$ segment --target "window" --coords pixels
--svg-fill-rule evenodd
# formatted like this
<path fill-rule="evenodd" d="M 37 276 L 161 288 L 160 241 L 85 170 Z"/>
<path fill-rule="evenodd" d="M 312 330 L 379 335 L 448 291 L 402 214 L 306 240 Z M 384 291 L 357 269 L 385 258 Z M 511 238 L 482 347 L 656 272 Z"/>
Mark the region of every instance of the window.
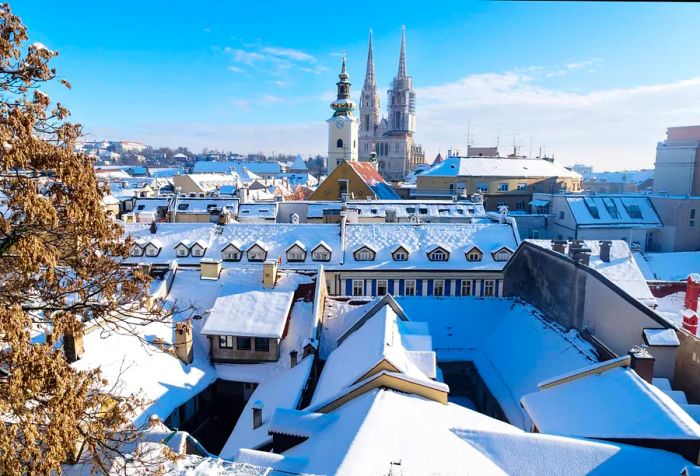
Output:
<path fill-rule="evenodd" d="M 381 296 L 387 294 L 388 287 L 388 283 L 387 280 L 378 280 L 377 283 L 377 295 Z"/>
<path fill-rule="evenodd" d="M 495 284 L 494 280 L 485 280 L 484 283 L 484 296 L 494 296 Z"/>
<path fill-rule="evenodd" d="M 338 139 L 336 143 L 337 148 L 343 148 L 343 141 L 342 139 Z"/>
<path fill-rule="evenodd" d="M 189 208 L 189 204 L 185 203 L 183 204 L 179 204 L 178 206 L 178 210 L 181 211 L 185 211 Z"/>
<path fill-rule="evenodd" d="M 315 261 L 329 261 L 330 259 L 330 254 L 328 251 L 324 250 L 317 250 L 319 251 L 315 251 L 312 255 L 312 259 Z"/>
<path fill-rule="evenodd" d="M 562 220 L 563 220 L 565 216 L 564 211 L 560 211 L 559 215 L 559 219 Z"/>
<path fill-rule="evenodd" d="M 188 250 L 184 245 L 179 247 L 178 246 L 177 255 L 179 257 L 184 257 L 188 255 Z"/>
<path fill-rule="evenodd" d="M 696 209 L 690 209 L 690 211 L 689 228 L 694 228 L 695 226 L 695 221 Z"/>
<path fill-rule="evenodd" d="M 509 251 L 505 250 L 501 250 L 496 253 L 495 258 L 494 256 L 495 261 L 507 261 L 510 257 L 511 253 Z"/>
<path fill-rule="evenodd" d="M 137 210 L 141 211 L 145 209 L 145 205 L 142 204 L 138 206 L 137 209 Z"/>
<path fill-rule="evenodd" d="M 268 338 L 257 338 L 256 336 L 255 341 L 255 351 L 262 352 L 269 352 L 270 348 L 270 339 Z"/>
<path fill-rule="evenodd" d="M 533 239 L 539 239 L 540 233 L 540 231 L 536 229 L 532 229 L 534 230 L 530 230 L 530 238 Z"/>
<path fill-rule="evenodd" d="M 408 257 L 408 254 L 403 249 L 395 251 L 394 256 L 394 260 L 397 261 L 406 261 Z"/>
<path fill-rule="evenodd" d="M 400 150 L 400 145 L 397 141 L 395 144 L 395 152 L 397 152 L 397 154 Z"/>
<path fill-rule="evenodd" d="M 499 191 L 503 192 L 508 191 L 508 183 L 499 183 L 498 186 L 498 191 Z"/>
<path fill-rule="evenodd" d="M 488 192 L 488 184 L 486 183 L 478 183 L 476 187 L 478 192 Z"/>
<path fill-rule="evenodd" d="M 433 295 L 436 296 L 443 296 L 444 294 L 445 285 L 445 281 L 443 280 L 435 280 L 433 284 Z"/>
<path fill-rule="evenodd" d="M 461 285 L 461 295 L 464 296 L 470 296 L 473 294 L 472 287 L 472 281 L 470 280 L 462 280 Z"/>
<path fill-rule="evenodd" d="M 233 336 L 219 336 L 219 347 L 222 348 L 227 348 L 232 349 L 233 347 Z"/>
<path fill-rule="evenodd" d="M 236 261 L 240 260 L 240 256 L 239 252 L 235 251 L 228 251 L 224 253 L 224 259 L 227 260 L 232 261 Z"/>
<path fill-rule="evenodd" d="M 519 191 L 523 191 L 527 190 L 527 183 L 518 183 L 517 186 L 517 190 Z"/>
<path fill-rule="evenodd" d="M 192 256 L 199 257 L 203 256 L 204 252 L 204 250 L 203 249 L 199 247 L 196 247 L 192 249 Z"/>
<path fill-rule="evenodd" d="M 247 350 L 247 351 L 251 350 L 251 338 L 249 337 L 237 337 L 237 350 Z"/>
<path fill-rule="evenodd" d="M 431 261 L 447 261 L 448 259 L 448 254 L 444 251 L 440 249 L 439 249 L 430 253 L 428 256 Z"/>
<path fill-rule="evenodd" d="M 470 261 L 480 261 L 482 257 L 482 253 L 478 250 L 474 248 L 468 252 L 467 255 L 467 260 Z"/>
<path fill-rule="evenodd" d="M 516 210 L 524 210 L 525 208 L 525 202 L 523 201 L 518 201 L 520 202 L 516 202 Z"/>
<path fill-rule="evenodd" d="M 374 253 L 370 250 L 367 248 L 362 248 L 355 253 L 355 257 L 356 261 L 372 261 L 374 258 Z"/>
<path fill-rule="evenodd" d="M 414 280 L 406 280 L 405 283 L 405 287 L 404 294 L 408 296 L 412 296 L 416 295 L 416 281 Z"/>
<path fill-rule="evenodd" d="M 142 256 L 143 252 L 143 250 L 142 248 L 138 246 L 134 246 L 131 251 L 131 256 Z"/>
<path fill-rule="evenodd" d="M 352 283 L 352 292 L 353 296 L 363 296 L 364 294 L 364 280 L 353 280 Z"/>
<path fill-rule="evenodd" d="M 150 257 L 154 257 L 158 255 L 159 249 L 156 248 L 152 246 L 149 246 L 146 251 L 146 255 Z"/>

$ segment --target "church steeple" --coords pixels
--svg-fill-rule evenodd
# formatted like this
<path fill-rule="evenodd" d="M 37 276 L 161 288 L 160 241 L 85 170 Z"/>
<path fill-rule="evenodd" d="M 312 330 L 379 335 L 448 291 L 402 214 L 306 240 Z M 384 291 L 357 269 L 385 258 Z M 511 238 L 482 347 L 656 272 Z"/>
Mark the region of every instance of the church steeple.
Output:
<path fill-rule="evenodd" d="M 346 60 L 345 55 L 343 55 L 341 71 L 338 76 L 340 80 L 336 83 L 337 87 L 337 100 L 331 103 L 331 107 L 335 112 L 333 117 L 338 116 L 352 115 L 352 111 L 355 109 L 355 105 L 350 96 L 350 90 L 351 84 L 349 81 L 349 75 L 346 68 Z"/>
<path fill-rule="evenodd" d="M 406 77 L 407 75 L 406 61 L 405 44 L 405 26 L 402 26 L 401 48 L 400 49 L 400 57 L 397 77 Z"/>
<path fill-rule="evenodd" d="M 376 83 L 374 69 L 373 54 L 373 50 L 372 31 L 370 28 L 369 37 L 369 45 L 367 61 L 367 66 L 365 80 L 363 89 L 374 88 L 376 87 Z"/>

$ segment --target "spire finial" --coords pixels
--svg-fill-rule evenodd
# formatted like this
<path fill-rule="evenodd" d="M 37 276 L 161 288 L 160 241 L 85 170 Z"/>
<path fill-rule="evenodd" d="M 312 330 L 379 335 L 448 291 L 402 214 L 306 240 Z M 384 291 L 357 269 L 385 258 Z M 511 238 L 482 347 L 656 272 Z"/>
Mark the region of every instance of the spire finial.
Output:
<path fill-rule="evenodd" d="M 375 79 L 373 57 L 373 48 L 372 31 L 370 28 L 369 33 L 369 44 L 367 62 L 367 66 L 364 86 L 365 88 L 374 87 L 376 84 Z"/>
<path fill-rule="evenodd" d="M 398 73 L 398 77 L 403 77 L 407 76 L 406 60 L 405 47 L 405 26 L 402 26 L 402 32 L 401 45 L 399 65 Z"/>

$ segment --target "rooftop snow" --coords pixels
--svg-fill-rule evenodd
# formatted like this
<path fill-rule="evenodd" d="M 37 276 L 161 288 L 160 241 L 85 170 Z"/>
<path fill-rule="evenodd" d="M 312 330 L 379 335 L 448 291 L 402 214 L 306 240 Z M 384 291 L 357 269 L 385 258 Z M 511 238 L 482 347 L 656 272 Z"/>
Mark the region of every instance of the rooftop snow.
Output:
<path fill-rule="evenodd" d="M 558 177 L 581 178 L 578 173 L 568 170 L 560 164 L 541 159 L 503 158 L 459 157 L 450 157 L 417 176 L 417 181 L 426 176 L 450 176 L 497 177 Z"/>
<path fill-rule="evenodd" d="M 589 266 L 599 272 L 608 279 L 617 285 L 631 296 L 648 305 L 656 304 L 656 300 L 652 294 L 646 281 L 626 242 L 622 240 L 611 240 L 612 244 L 610 251 L 610 262 L 603 262 L 600 257 L 600 246 L 598 240 L 584 240 L 584 247 L 591 249 L 591 255 L 589 261 Z M 526 240 L 545 249 L 552 249 L 552 240 Z"/>
<path fill-rule="evenodd" d="M 540 431 L 547 433 L 579 437 L 629 439 L 700 439 L 700 426 L 665 393 L 646 382 L 630 368 L 616 367 L 604 372 L 581 377 L 524 396 L 521 401 Z"/>
<path fill-rule="evenodd" d="M 483 205 L 478 204 L 441 201 L 397 201 L 381 200 L 369 202 L 350 202 L 346 204 L 348 209 L 358 209 L 360 217 L 367 217 L 386 218 L 387 210 L 393 210 L 398 218 L 405 218 L 416 215 L 423 220 L 433 218 L 464 218 L 485 216 Z M 308 203 L 307 218 L 323 218 L 323 210 L 340 210 L 344 204 L 337 202 L 322 202 L 318 203 Z"/>
<path fill-rule="evenodd" d="M 575 197 L 567 194 L 566 200 L 578 225 L 586 227 L 633 224 L 656 227 L 662 227 L 663 225 L 654 208 L 649 198 L 640 196 L 589 196 Z"/>
<path fill-rule="evenodd" d="M 700 252 L 696 251 L 689 252 L 646 253 L 635 253 L 634 257 L 647 280 L 674 281 L 685 281 L 689 274 L 700 272 Z"/>
<path fill-rule="evenodd" d="M 513 250 L 517 249 L 518 243 L 511 224 L 490 223 L 464 223 L 399 224 L 350 224 L 346 226 L 346 256 L 343 268 L 384 269 L 449 269 L 472 270 L 502 270 L 506 262 L 495 262 L 490 253 L 485 253 L 481 261 L 467 261 L 465 253 L 476 246 L 483 250 L 490 250 L 506 246 Z M 433 262 L 428 259 L 427 254 L 437 246 L 441 246 L 452 250 L 447 262 Z M 363 246 L 368 246 L 377 252 L 374 261 L 355 261 L 352 253 Z M 392 252 L 400 245 L 404 245 L 410 252 L 407 261 L 393 261 Z"/>
<path fill-rule="evenodd" d="M 222 162 L 212 161 L 198 161 L 194 164 L 193 173 L 226 173 L 233 171 L 242 176 L 244 168 L 256 175 L 264 174 L 278 174 L 282 172 L 280 164 L 276 162 L 261 162 L 239 161 L 226 161 Z"/>

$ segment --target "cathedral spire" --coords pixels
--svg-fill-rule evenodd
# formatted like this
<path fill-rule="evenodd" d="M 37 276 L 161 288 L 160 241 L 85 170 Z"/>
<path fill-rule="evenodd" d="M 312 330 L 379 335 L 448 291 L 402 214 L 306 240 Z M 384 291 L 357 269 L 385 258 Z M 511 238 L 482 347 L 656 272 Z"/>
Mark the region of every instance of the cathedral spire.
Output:
<path fill-rule="evenodd" d="M 372 31 L 370 28 L 369 35 L 369 45 L 367 61 L 367 66 L 365 79 L 364 88 L 370 88 L 376 86 L 374 70 L 373 55 L 373 50 Z"/>
<path fill-rule="evenodd" d="M 406 77 L 407 75 L 406 61 L 405 44 L 405 26 L 402 26 L 402 32 L 401 45 L 399 65 L 398 73 L 398 77 Z"/>

